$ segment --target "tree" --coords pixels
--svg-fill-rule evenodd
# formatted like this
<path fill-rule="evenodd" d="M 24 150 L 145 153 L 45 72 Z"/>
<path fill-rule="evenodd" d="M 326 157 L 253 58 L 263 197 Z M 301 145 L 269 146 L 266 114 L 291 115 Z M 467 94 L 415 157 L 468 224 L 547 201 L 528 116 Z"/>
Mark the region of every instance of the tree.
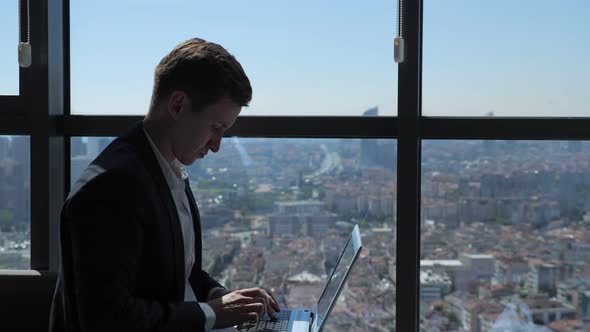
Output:
<path fill-rule="evenodd" d="M 449 321 L 456 323 L 457 325 L 461 325 L 462 324 L 460 319 L 457 314 L 453 311 L 451 311 L 448 317 Z"/>
<path fill-rule="evenodd" d="M 14 227 L 15 231 L 18 232 L 23 233 L 27 231 L 28 229 L 28 225 L 24 223 L 17 223 Z"/>
<path fill-rule="evenodd" d="M 504 216 L 496 216 L 495 221 L 497 224 L 502 225 L 512 225 L 512 223 L 510 219 L 508 217 Z"/>
<path fill-rule="evenodd" d="M 572 221 L 577 221 L 582 220 L 585 213 L 586 212 L 577 207 L 574 207 L 569 209 L 564 212 L 564 217 Z"/>
<path fill-rule="evenodd" d="M 4 232 L 8 232 L 12 231 L 13 224 L 14 218 L 14 214 L 11 210 L 5 209 L 0 209 L 0 231 Z"/>

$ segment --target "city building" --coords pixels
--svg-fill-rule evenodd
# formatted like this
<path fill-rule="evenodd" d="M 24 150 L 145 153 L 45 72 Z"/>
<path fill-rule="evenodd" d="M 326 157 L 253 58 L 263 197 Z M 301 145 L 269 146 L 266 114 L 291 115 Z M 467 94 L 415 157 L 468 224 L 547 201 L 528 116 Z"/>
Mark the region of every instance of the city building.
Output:
<path fill-rule="evenodd" d="M 527 262 L 524 258 L 520 257 L 503 257 L 501 256 L 496 258 L 495 274 L 494 275 L 493 282 L 498 284 L 505 285 L 519 285 L 520 283 L 524 283 L 527 279 L 529 271 L 529 267 Z"/>
<path fill-rule="evenodd" d="M 582 320 L 586 321 L 590 320 L 590 279 L 573 278 L 565 281 L 558 282 L 557 287 L 557 299 L 561 302 L 576 308 L 577 317 Z"/>
<path fill-rule="evenodd" d="M 528 298 L 524 300 L 525 305 L 529 308 L 532 319 L 535 324 L 544 325 L 555 321 L 576 319 L 576 311 L 574 307 L 556 300 L 552 300 L 545 297 L 540 297 L 538 298 Z"/>
<path fill-rule="evenodd" d="M 275 202 L 275 211 L 270 215 L 267 230 L 268 236 L 272 236 L 286 234 L 310 236 L 320 236 L 328 231 L 329 228 L 334 226 L 336 219 L 334 215 L 324 210 L 324 203 L 317 201 L 291 201 L 287 202 Z"/>
<path fill-rule="evenodd" d="M 430 270 L 420 270 L 420 297 L 421 301 L 427 304 L 436 300 L 444 299 L 444 296 L 450 293 L 452 288 L 452 282 L 450 276 L 443 272 L 434 272 Z"/>
<path fill-rule="evenodd" d="M 547 263 L 534 258 L 529 261 L 529 271 L 527 285 L 529 290 L 534 293 L 544 293 L 552 296 L 556 295 L 558 282 L 567 280 L 573 277 L 573 265 L 557 262 L 551 263 Z"/>
<path fill-rule="evenodd" d="M 372 167 L 377 166 L 389 169 L 395 169 L 396 167 L 395 163 L 397 151 L 395 143 L 389 140 L 383 141 L 371 139 L 369 140 L 361 140 L 361 156 L 360 161 L 362 166 Z M 379 111 L 378 107 L 373 107 L 364 112 L 362 116 L 369 117 L 374 117 L 379 115 Z"/>

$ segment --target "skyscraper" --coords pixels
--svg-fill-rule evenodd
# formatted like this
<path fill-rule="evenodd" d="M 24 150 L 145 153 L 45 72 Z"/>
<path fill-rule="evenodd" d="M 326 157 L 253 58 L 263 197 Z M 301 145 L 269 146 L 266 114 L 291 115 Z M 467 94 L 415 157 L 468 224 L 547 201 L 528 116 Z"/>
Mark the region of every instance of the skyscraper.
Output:
<path fill-rule="evenodd" d="M 86 144 L 83 142 L 81 137 L 72 137 L 71 140 L 71 157 L 81 156 L 85 156 L 86 154 Z"/>
<path fill-rule="evenodd" d="M 87 157 L 88 157 L 93 160 L 93 159 L 97 157 L 100 151 L 99 148 L 99 138 L 95 137 L 88 137 L 86 147 Z"/>
<path fill-rule="evenodd" d="M 10 142 L 7 136 L 0 136 L 0 160 L 6 159 L 8 157 Z"/>
<path fill-rule="evenodd" d="M 372 139 L 362 139 L 361 142 L 361 166 L 374 166 L 378 157 L 378 149 L 376 140 Z M 373 107 L 364 112 L 363 115 L 365 117 L 371 117 L 378 116 L 378 107 Z"/>
<path fill-rule="evenodd" d="M 361 142 L 361 166 L 372 167 L 376 166 L 390 169 L 394 169 L 396 165 L 395 161 L 397 152 L 395 142 L 391 140 L 363 139 Z M 378 107 L 373 107 L 364 112 L 362 116 L 378 116 Z"/>
<path fill-rule="evenodd" d="M 578 153 L 582 151 L 582 141 L 569 141 L 567 145 L 567 151 L 571 153 Z"/>
<path fill-rule="evenodd" d="M 13 136 L 12 139 L 10 152 L 9 156 L 14 160 L 24 166 L 24 175 L 28 180 L 30 173 L 30 142 L 29 137 L 23 136 Z"/>

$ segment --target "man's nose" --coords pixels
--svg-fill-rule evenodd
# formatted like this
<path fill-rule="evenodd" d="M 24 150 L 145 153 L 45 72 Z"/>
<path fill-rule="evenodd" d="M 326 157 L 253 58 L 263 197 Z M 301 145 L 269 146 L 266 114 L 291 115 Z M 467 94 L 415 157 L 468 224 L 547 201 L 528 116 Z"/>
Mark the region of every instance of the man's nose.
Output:
<path fill-rule="evenodd" d="M 213 152 L 215 153 L 219 151 L 222 137 L 220 135 L 219 137 L 213 138 L 211 140 L 209 145 L 209 149 Z"/>

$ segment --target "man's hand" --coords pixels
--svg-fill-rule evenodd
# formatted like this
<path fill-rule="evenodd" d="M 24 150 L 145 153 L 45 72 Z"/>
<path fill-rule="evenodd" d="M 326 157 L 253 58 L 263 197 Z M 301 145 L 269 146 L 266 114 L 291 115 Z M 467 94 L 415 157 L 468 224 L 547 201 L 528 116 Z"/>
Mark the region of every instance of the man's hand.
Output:
<path fill-rule="evenodd" d="M 216 319 L 214 328 L 223 328 L 232 326 L 249 321 L 257 321 L 263 316 L 265 312 L 272 318 L 276 318 L 275 311 L 280 311 L 279 306 L 270 294 L 265 290 L 261 288 L 249 288 L 230 292 L 219 298 L 208 301 L 208 303 L 216 314 Z"/>
<path fill-rule="evenodd" d="M 223 296 L 232 292 L 224 288 L 219 288 L 209 296 L 208 300 L 211 300 L 222 297 Z"/>

